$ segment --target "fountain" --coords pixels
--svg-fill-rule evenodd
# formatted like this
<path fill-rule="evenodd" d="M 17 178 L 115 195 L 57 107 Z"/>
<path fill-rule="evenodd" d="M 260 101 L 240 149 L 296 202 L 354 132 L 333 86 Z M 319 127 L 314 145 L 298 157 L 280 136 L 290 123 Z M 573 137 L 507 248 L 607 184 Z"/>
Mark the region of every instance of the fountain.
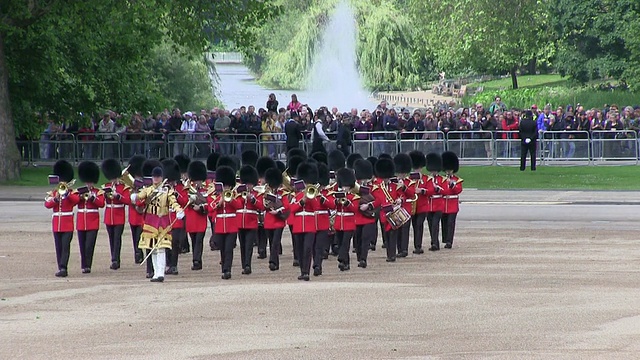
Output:
<path fill-rule="evenodd" d="M 341 0 L 334 10 L 317 47 L 308 80 L 307 94 L 311 97 L 307 100 L 314 109 L 320 106 L 336 107 L 342 112 L 348 112 L 353 106 L 361 110 L 365 108 L 370 109 L 375 105 L 368 92 L 364 89 L 360 75 L 357 68 L 356 53 L 356 46 L 357 26 L 354 12 L 346 0 Z"/>

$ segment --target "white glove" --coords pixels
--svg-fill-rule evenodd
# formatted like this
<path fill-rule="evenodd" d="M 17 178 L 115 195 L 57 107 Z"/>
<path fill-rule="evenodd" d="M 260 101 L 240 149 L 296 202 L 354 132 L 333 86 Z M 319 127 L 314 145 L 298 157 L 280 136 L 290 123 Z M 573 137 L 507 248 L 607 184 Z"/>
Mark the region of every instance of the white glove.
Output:
<path fill-rule="evenodd" d="M 176 218 L 179 220 L 182 220 L 185 216 L 185 215 L 184 211 L 180 211 L 176 214 Z"/>
<path fill-rule="evenodd" d="M 528 144 L 532 141 L 531 140 L 530 138 L 526 138 L 525 141 L 526 144 Z"/>
<path fill-rule="evenodd" d="M 135 203 L 137 199 L 137 195 L 136 193 L 132 193 L 130 197 L 131 202 L 134 203 Z"/>

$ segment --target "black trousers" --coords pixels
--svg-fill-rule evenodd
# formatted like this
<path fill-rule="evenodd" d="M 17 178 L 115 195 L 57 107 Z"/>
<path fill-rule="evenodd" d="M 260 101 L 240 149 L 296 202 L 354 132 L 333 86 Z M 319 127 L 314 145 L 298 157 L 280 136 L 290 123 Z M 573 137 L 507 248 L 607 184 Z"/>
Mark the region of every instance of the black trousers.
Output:
<path fill-rule="evenodd" d="M 238 237 L 240 246 L 241 260 L 242 268 L 251 267 L 252 261 L 254 242 L 257 237 L 257 229 L 238 229 Z"/>
<path fill-rule="evenodd" d="M 142 230 L 142 226 L 140 226 L 130 225 L 130 226 L 132 237 L 134 253 L 134 258 L 138 264 L 144 257 L 143 255 L 143 251 L 138 247 Z"/>
<path fill-rule="evenodd" d="M 209 240 L 209 244 L 212 252 L 213 251 L 218 250 L 218 248 L 214 240 L 215 230 L 215 223 L 210 217 L 209 219 L 211 230 L 211 235 Z"/>
<path fill-rule="evenodd" d="M 443 214 L 441 224 L 442 222 L 442 239 L 444 243 L 448 244 L 452 244 L 455 232 L 457 213 L 450 214 Z"/>
<path fill-rule="evenodd" d="M 345 264 L 350 264 L 350 257 L 351 239 L 353 235 L 354 231 L 336 231 L 335 235 L 338 240 L 340 244 L 338 255 L 338 261 Z"/>
<path fill-rule="evenodd" d="M 191 239 L 193 251 L 192 250 L 193 260 L 193 265 L 197 264 L 202 265 L 203 248 L 203 244 L 205 232 L 200 232 L 196 233 L 188 233 Z"/>
<path fill-rule="evenodd" d="M 292 230 L 293 226 L 289 224 L 289 228 L 292 240 L 293 255 L 294 261 L 298 261 L 299 259 L 299 253 L 301 252 L 297 251 L 302 248 L 302 247 L 298 245 L 298 238 L 299 240 L 301 234 L 293 234 Z"/>
<path fill-rule="evenodd" d="M 396 258 L 397 245 L 397 241 L 399 229 L 394 229 L 387 231 L 384 233 L 384 237 L 386 241 L 386 248 L 387 258 Z"/>
<path fill-rule="evenodd" d="M 365 225 L 357 225 L 355 231 L 354 238 L 355 246 L 357 250 L 357 261 L 367 261 L 369 247 L 373 240 L 371 239 L 377 238 L 377 227 L 376 223 L 372 223 Z"/>
<path fill-rule="evenodd" d="M 439 249 L 439 240 L 440 224 L 442 212 L 428 212 L 426 218 L 427 218 L 428 226 L 430 234 L 431 242 L 431 246 Z"/>
<path fill-rule="evenodd" d="M 384 226 L 380 220 L 378 220 L 376 226 L 379 226 L 380 232 L 380 233 L 382 236 L 383 244 L 387 245 L 386 244 L 386 238 L 385 233 Z M 371 243 L 370 245 L 375 248 L 375 247 L 377 244 L 377 235 L 375 238 L 371 239 Z"/>
<path fill-rule="evenodd" d="M 73 236 L 73 231 L 69 232 L 53 232 L 54 237 L 54 241 L 56 253 L 56 258 L 59 271 L 60 270 L 67 270 L 70 254 L 70 246 Z"/>
<path fill-rule="evenodd" d="M 178 263 L 178 259 L 181 252 L 181 247 L 179 234 L 182 229 L 171 229 L 172 239 L 172 246 L 171 250 L 168 255 L 168 260 L 167 262 L 170 267 L 176 267 L 177 269 Z"/>
<path fill-rule="evenodd" d="M 424 224 L 427 214 L 425 213 L 418 213 L 413 216 L 412 215 L 411 224 L 413 228 L 414 245 L 414 249 L 421 249 L 423 240 L 424 228 Z"/>
<path fill-rule="evenodd" d="M 149 255 L 151 251 L 150 249 L 145 249 L 144 256 L 145 257 L 149 256 L 148 257 L 146 263 L 145 262 L 146 268 L 146 273 L 149 274 L 154 274 L 153 262 L 151 258 L 152 254 L 150 257 Z"/>
<path fill-rule="evenodd" d="M 263 226 L 259 226 L 257 230 L 257 242 L 258 240 L 257 246 L 258 254 L 266 256 L 267 244 L 267 240 L 271 241 L 272 240 L 268 239 L 267 233 L 267 229 L 266 231 Z M 270 246 L 268 247 L 271 247 L 271 243 Z"/>
<path fill-rule="evenodd" d="M 183 228 L 175 229 L 177 230 L 181 230 L 181 231 L 177 233 L 179 237 L 179 241 L 182 252 L 187 252 L 190 250 L 189 247 L 189 243 L 187 235 L 186 230 L 183 225 Z"/>
<path fill-rule="evenodd" d="M 122 237 L 124 227 L 123 223 L 122 225 L 106 225 L 107 233 L 108 233 L 111 255 L 111 261 L 120 264 L 121 257 Z"/>
<path fill-rule="evenodd" d="M 233 250 L 235 246 L 236 239 L 237 233 L 228 233 L 226 234 L 214 234 L 215 241 L 218 245 L 220 249 L 221 258 L 222 264 L 221 268 L 223 273 L 227 272 L 231 272 L 232 265 L 233 261 Z"/>
<path fill-rule="evenodd" d="M 281 252 L 281 245 L 283 230 L 285 229 L 282 228 L 278 229 L 268 229 L 264 230 L 266 234 L 270 244 L 270 250 L 269 263 L 272 263 L 279 267 L 279 256 Z"/>
<path fill-rule="evenodd" d="M 526 163 L 527 153 L 531 154 L 530 155 L 531 161 L 531 170 L 536 170 L 536 158 L 537 140 L 533 140 L 528 144 L 521 140 L 521 153 L 520 166 L 520 170 L 524 171 L 526 168 Z"/>
<path fill-rule="evenodd" d="M 91 230 L 85 231 L 77 230 L 78 236 L 80 252 L 81 262 L 81 268 L 91 268 L 93 259 L 98 230 Z"/>
<path fill-rule="evenodd" d="M 312 258 L 315 241 L 315 233 L 313 232 L 308 233 L 296 234 L 298 238 L 296 245 L 298 249 L 299 258 L 301 274 L 309 274 L 310 272 Z"/>
<path fill-rule="evenodd" d="M 397 245 L 398 253 L 402 253 L 403 252 L 408 253 L 409 240 L 409 236 L 411 224 L 410 220 L 409 222 L 408 220 L 405 224 L 398 229 L 398 238 Z"/>
<path fill-rule="evenodd" d="M 327 248 L 327 244 L 329 243 L 329 239 L 328 230 L 320 230 L 315 233 L 315 237 L 313 247 L 313 267 L 316 268 L 322 269 L 322 264 L 324 256 L 325 249 Z"/>

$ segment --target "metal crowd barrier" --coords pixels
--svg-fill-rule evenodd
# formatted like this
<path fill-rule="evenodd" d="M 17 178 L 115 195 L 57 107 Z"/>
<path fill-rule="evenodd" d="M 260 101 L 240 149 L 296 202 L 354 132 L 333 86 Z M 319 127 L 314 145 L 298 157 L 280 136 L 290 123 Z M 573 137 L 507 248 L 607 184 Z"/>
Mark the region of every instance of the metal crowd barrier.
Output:
<path fill-rule="evenodd" d="M 590 164 L 591 158 L 591 150 L 589 132 L 585 131 L 541 131 L 538 142 L 542 146 L 543 158 L 543 162 L 546 164 L 550 162 L 557 161 L 585 162 Z"/>
<path fill-rule="evenodd" d="M 592 136 L 590 142 L 593 155 L 593 164 L 597 165 L 614 161 L 632 161 L 637 165 L 640 154 L 638 135 L 635 131 L 629 130 L 622 130 L 618 131 L 610 130 L 603 130 L 601 131 L 592 131 Z"/>
<path fill-rule="evenodd" d="M 495 145 L 494 133 L 489 131 L 450 131 L 446 133 L 446 149 L 457 154 L 459 158 L 463 159 L 483 162 L 494 163 Z"/>
<path fill-rule="evenodd" d="M 372 156 L 378 156 L 379 154 L 386 153 L 393 156 L 399 152 L 399 140 L 397 132 L 354 132 L 352 135 L 352 151 L 359 153 L 365 158 Z"/>
<path fill-rule="evenodd" d="M 184 154 L 193 159 L 206 159 L 212 151 L 213 142 L 210 133 L 193 132 L 195 133 L 171 133 L 167 134 L 167 142 L 168 156 L 173 157 L 179 154 Z M 236 136 L 234 134 L 229 136 Z M 232 140 L 231 143 L 235 143 Z"/>
<path fill-rule="evenodd" d="M 239 156 L 246 150 L 253 150 L 260 153 L 260 148 L 258 140 L 258 135 L 254 134 L 235 134 L 219 133 L 214 136 L 212 144 L 212 149 L 221 153 L 221 154 Z"/>

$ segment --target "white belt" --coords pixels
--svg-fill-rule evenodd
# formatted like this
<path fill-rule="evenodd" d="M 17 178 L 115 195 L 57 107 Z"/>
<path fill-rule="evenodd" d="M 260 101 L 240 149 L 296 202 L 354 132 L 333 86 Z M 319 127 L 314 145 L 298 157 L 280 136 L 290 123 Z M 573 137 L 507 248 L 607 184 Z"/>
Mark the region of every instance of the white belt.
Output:
<path fill-rule="evenodd" d="M 217 214 L 216 217 L 223 218 L 229 218 L 234 217 L 237 215 L 234 213 L 226 213 L 222 214 Z"/>
<path fill-rule="evenodd" d="M 296 216 L 312 216 L 316 214 L 313 212 L 302 211 L 302 212 L 295 213 Z"/>
<path fill-rule="evenodd" d="M 97 209 L 89 209 L 84 208 L 76 210 L 78 211 L 76 212 L 80 213 L 97 213 L 100 211 Z"/>
<path fill-rule="evenodd" d="M 410 203 L 417 202 L 417 200 L 411 199 L 406 199 L 405 201 L 406 203 Z"/>
<path fill-rule="evenodd" d="M 59 216 L 72 216 L 75 214 L 72 212 L 54 212 L 52 215 L 52 217 Z"/>
<path fill-rule="evenodd" d="M 258 211 L 254 210 L 244 209 L 239 209 L 235 212 L 239 213 L 252 214 L 258 214 Z"/>
<path fill-rule="evenodd" d="M 315 211 L 314 215 L 330 215 L 330 211 L 326 210 L 322 210 L 318 211 Z"/>
<path fill-rule="evenodd" d="M 432 195 L 431 197 L 432 199 L 441 198 L 444 196 L 440 195 Z"/>
<path fill-rule="evenodd" d="M 336 212 L 336 215 L 339 216 L 354 216 L 354 213 L 350 212 Z"/>
<path fill-rule="evenodd" d="M 456 199 L 460 197 L 457 195 L 447 195 L 449 196 L 444 196 L 445 199 Z"/>
<path fill-rule="evenodd" d="M 124 208 L 125 205 L 123 204 L 105 204 L 106 208 Z"/>

